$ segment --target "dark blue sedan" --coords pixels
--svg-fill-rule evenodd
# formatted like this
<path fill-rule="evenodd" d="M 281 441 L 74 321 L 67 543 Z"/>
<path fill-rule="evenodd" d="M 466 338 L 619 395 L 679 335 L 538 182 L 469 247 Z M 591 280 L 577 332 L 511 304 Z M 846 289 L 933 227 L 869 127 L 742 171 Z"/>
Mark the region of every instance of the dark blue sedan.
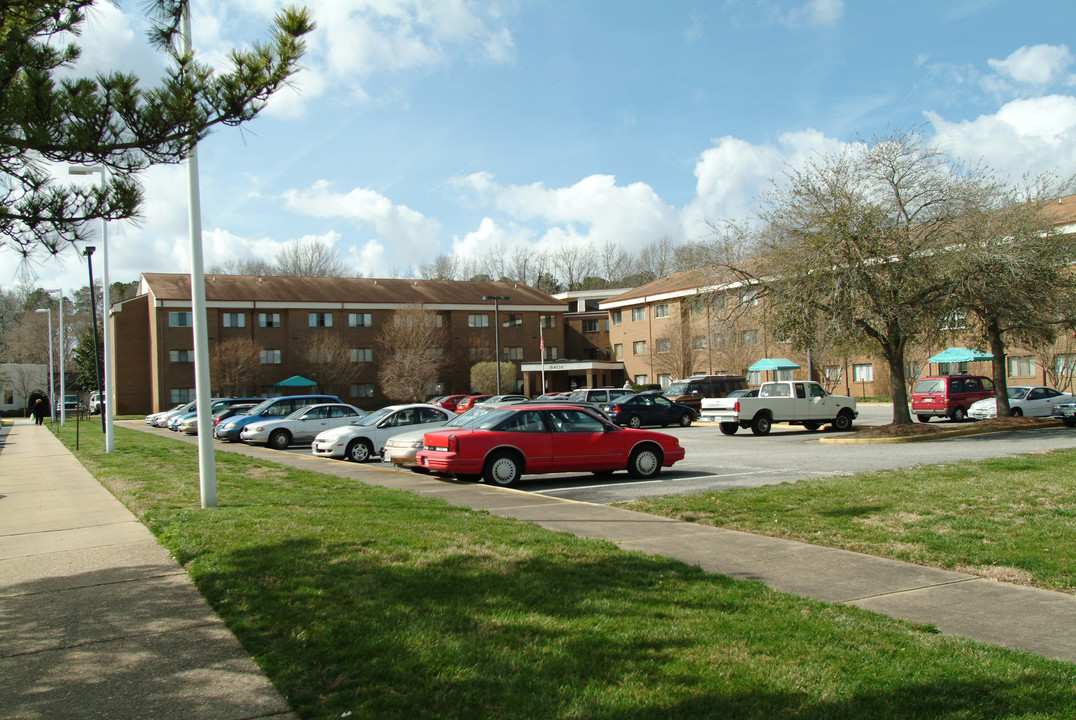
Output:
<path fill-rule="evenodd" d="M 611 402 L 601 404 L 600 408 L 615 424 L 635 428 L 647 425 L 657 425 L 663 427 L 670 425 L 689 426 L 696 418 L 696 412 L 688 406 L 673 402 L 662 395 L 659 391 L 623 396 Z"/>

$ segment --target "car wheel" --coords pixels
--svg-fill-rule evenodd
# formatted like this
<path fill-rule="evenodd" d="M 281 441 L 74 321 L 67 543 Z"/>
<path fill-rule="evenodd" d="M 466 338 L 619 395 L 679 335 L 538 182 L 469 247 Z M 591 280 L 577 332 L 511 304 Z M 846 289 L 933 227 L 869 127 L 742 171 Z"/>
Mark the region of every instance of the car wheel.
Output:
<path fill-rule="evenodd" d="M 487 460 L 483 472 L 483 477 L 488 484 L 504 487 L 509 487 L 517 484 L 522 473 L 522 468 L 519 460 L 513 453 L 501 452 L 494 455 Z"/>
<path fill-rule="evenodd" d="M 766 414 L 760 414 L 753 419 L 751 426 L 752 433 L 759 436 L 763 436 L 769 434 L 771 427 L 771 420 Z"/>
<path fill-rule="evenodd" d="M 832 425 L 835 430 L 843 432 L 850 431 L 853 423 L 853 419 L 850 413 L 842 412 L 835 419 Z"/>
<path fill-rule="evenodd" d="M 1076 418 L 1062 418 L 1064 425 L 1069 428 L 1076 427 Z"/>
<path fill-rule="evenodd" d="M 283 450 L 287 448 L 291 441 L 291 436 L 287 431 L 281 430 L 276 430 L 269 435 L 268 444 L 272 449 Z"/>
<path fill-rule="evenodd" d="M 951 418 L 953 422 L 959 423 L 964 421 L 965 417 L 965 412 L 964 408 L 960 407 L 955 407 L 951 414 Z"/>
<path fill-rule="evenodd" d="M 1017 407 L 1018 408 L 1010 408 L 1010 417 L 1022 417 L 1023 413 L 1021 408 Z"/>
<path fill-rule="evenodd" d="M 682 427 L 689 427 L 693 421 L 693 417 L 686 413 L 680 416 L 679 425 Z"/>
<path fill-rule="evenodd" d="M 719 424 L 720 430 L 723 434 L 731 436 L 735 434 L 739 428 L 739 424 L 735 422 L 723 422 Z"/>
<path fill-rule="evenodd" d="M 629 427 L 637 429 L 641 427 L 642 423 L 641 419 L 638 415 L 634 415 L 629 418 L 627 424 Z"/>
<path fill-rule="evenodd" d="M 363 438 L 359 438 L 350 442 L 346 448 L 345 455 L 348 460 L 359 463 L 365 462 L 370 459 L 373 453 L 373 449 L 369 441 Z"/>
<path fill-rule="evenodd" d="M 629 475 L 634 478 L 650 478 L 656 476 L 661 469 L 662 459 L 660 450 L 652 446 L 648 445 L 634 449 L 629 459 L 628 468 Z"/>
<path fill-rule="evenodd" d="M 920 423 L 929 423 L 931 416 L 922 414 L 916 415 L 916 417 Z"/>
<path fill-rule="evenodd" d="M 807 431 L 813 432 L 817 431 L 822 426 L 816 422 L 806 422 L 802 424 Z"/>

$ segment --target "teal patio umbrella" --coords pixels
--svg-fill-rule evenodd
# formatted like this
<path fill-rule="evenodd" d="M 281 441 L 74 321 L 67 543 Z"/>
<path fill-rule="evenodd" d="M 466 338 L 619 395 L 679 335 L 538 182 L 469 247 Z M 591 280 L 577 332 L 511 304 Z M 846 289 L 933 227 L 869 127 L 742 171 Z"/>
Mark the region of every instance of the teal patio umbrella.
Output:
<path fill-rule="evenodd" d="M 759 371 L 770 371 L 775 372 L 779 370 L 783 370 L 800 369 L 800 365 L 786 358 L 762 358 L 747 369 L 752 372 Z"/>

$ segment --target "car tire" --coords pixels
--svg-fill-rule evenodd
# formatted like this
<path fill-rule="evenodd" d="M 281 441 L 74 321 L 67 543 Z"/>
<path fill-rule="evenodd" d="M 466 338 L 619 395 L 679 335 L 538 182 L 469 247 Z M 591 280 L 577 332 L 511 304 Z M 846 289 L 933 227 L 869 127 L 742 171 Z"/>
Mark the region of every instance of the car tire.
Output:
<path fill-rule="evenodd" d="M 931 416 L 923 414 L 918 414 L 916 417 L 920 423 L 929 423 Z"/>
<path fill-rule="evenodd" d="M 720 430 L 723 434 L 730 436 L 735 434 L 739 428 L 739 424 L 735 422 L 723 422 L 719 424 Z"/>
<path fill-rule="evenodd" d="M 960 423 L 964 421 L 966 413 L 963 407 L 957 407 L 952 410 L 951 414 L 951 418 L 953 422 Z"/>
<path fill-rule="evenodd" d="M 632 415 L 627 422 L 627 426 L 636 429 L 640 428 L 642 424 L 641 418 L 636 415 Z"/>
<path fill-rule="evenodd" d="M 852 430 L 853 418 L 851 414 L 847 412 L 840 412 L 831 425 L 837 431 L 846 432 Z"/>
<path fill-rule="evenodd" d="M 763 413 L 755 417 L 752 422 L 751 427 L 752 433 L 757 436 L 761 436 L 768 435 L 771 429 L 772 422 L 769 417 L 769 416 Z"/>
<path fill-rule="evenodd" d="M 1066 427 L 1070 427 L 1071 428 L 1076 427 L 1076 418 L 1062 418 L 1062 421 Z"/>
<path fill-rule="evenodd" d="M 276 430 L 271 433 L 267 442 L 268 446 L 277 450 L 284 450 L 291 444 L 291 436 L 286 430 Z"/>
<path fill-rule="evenodd" d="M 373 455 L 373 449 L 369 441 L 364 438 L 357 438 L 349 443 L 345 451 L 345 458 L 353 462 L 362 463 L 368 461 Z"/>
<path fill-rule="evenodd" d="M 514 453 L 506 452 L 498 452 L 490 457 L 485 464 L 482 476 L 487 484 L 503 487 L 512 487 L 518 483 L 523 470 L 522 464 L 519 459 Z"/>
<path fill-rule="evenodd" d="M 1010 417 L 1019 417 L 1023 416 L 1022 408 L 1016 407 L 1018 408 L 1010 408 Z"/>
<path fill-rule="evenodd" d="M 650 445 L 644 445 L 633 450 L 629 458 L 628 467 L 628 472 L 631 477 L 645 479 L 654 477 L 660 472 L 663 458 L 660 449 Z"/>
<path fill-rule="evenodd" d="M 685 413 L 680 416 L 679 423 L 679 427 L 688 427 L 692 424 L 693 420 L 692 416 L 686 413 Z"/>
<path fill-rule="evenodd" d="M 808 431 L 813 432 L 818 431 L 821 426 L 820 423 L 814 422 L 804 422 L 803 427 Z"/>

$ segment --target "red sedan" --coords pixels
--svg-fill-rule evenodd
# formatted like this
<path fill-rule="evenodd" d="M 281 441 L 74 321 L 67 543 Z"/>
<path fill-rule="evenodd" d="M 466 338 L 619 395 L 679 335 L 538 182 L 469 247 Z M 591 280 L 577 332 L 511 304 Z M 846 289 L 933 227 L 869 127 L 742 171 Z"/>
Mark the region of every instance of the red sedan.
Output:
<path fill-rule="evenodd" d="M 458 415 L 471 409 L 475 405 L 483 402 L 489 399 L 493 395 L 472 395 L 470 396 L 466 396 L 456 404 L 455 411 Z"/>
<path fill-rule="evenodd" d="M 432 401 L 429 403 L 438 406 L 455 413 L 458 403 L 471 396 L 464 394 L 457 394 L 455 395 L 447 395 Z"/>
<path fill-rule="evenodd" d="M 526 404 L 506 407 L 492 412 L 472 425 L 460 429 L 430 431 L 424 435 L 424 448 L 417 453 L 418 465 L 432 473 L 471 479 L 483 478 L 487 483 L 502 486 L 514 486 L 524 474 L 556 473 L 589 471 L 600 475 L 625 468 L 632 477 L 647 478 L 657 475 L 663 466 L 667 467 L 684 458 L 685 452 L 675 437 L 661 432 L 620 428 L 584 408 L 567 406 Z"/>

